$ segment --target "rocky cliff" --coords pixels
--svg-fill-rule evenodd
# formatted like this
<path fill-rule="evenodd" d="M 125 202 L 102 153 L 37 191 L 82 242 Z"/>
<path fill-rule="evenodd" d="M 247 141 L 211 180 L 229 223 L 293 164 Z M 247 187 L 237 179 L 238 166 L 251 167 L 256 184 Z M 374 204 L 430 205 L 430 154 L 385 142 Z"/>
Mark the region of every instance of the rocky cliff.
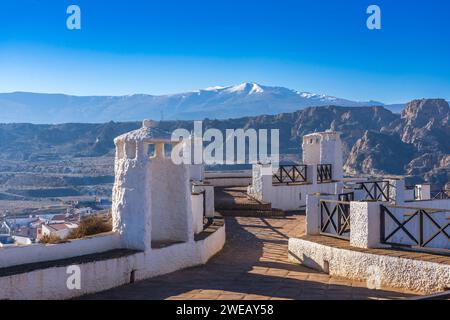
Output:
<path fill-rule="evenodd" d="M 400 114 L 395 114 L 382 107 L 339 107 L 335 106 L 313 107 L 291 113 L 223 120 L 207 120 L 203 122 L 204 129 L 213 127 L 221 130 L 239 128 L 276 128 L 280 130 L 280 151 L 286 159 L 300 160 L 302 136 L 308 133 L 330 129 L 342 132 L 345 162 L 345 169 L 348 173 L 387 174 L 401 174 L 414 176 L 415 181 L 428 181 L 441 187 L 450 180 L 450 145 L 449 106 L 446 101 L 439 99 L 412 100 Z M 45 164 L 51 162 L 53 166 L 59 164 L 63 167 L 66 159 L 86 157 L 85 165 L 89 166 L 93 158 L 113 155 L 113 138 L 122 133 L 138 128 L 141 124 L 137 122 L 120 123 L 110 122 L 103 124 L 72 124 L 50 125 L 10 124 L 0 125 L 0 167 L 0 172 L 33 172 L 40 173 L 49 171 Z M 159 128 L 169 131 L 182 127 L 192 131 L 193 121 L 164 121 L 156 123 Z M 52 172 L 71 172 L 72 168 L 52 168 Z"/>
<path fill-rule="evenodd" d="M 450 126 L 449 122 L 450 114 L 449 104 L 444 99 L 424 99 L 410 101 L 403 110 L 400 117 L 384 127 L 380 128 L 379 132 L 368 131 L 356 142 L 350 153 L 345 166 L 348 171 L 365 173 L 384 172 L 409 175 L 415 177 L 416 181 L 424 180 L 441 186 L 450 180 Z"/>

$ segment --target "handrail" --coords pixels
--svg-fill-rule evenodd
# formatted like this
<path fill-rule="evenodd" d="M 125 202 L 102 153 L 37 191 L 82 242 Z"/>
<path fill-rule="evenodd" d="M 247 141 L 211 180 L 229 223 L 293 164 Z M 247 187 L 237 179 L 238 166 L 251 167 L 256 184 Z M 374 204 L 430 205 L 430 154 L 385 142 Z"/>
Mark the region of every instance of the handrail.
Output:
<path fill-rule="evenodd" d="M 449 210 L 430 209 L 399 206 L 390 206 L 380 205 L 380 242 L 388 245 L 424 250 L 433 250 L 433 252 L 439 250 L 446 254 L 450 251 L 444 248 L 436 247 L 430 247 L 429 244 L 436 238 L 441 235 L 442 235 L 450 241 L 450 236 L 446 230 L 450 225 L 450 222 L 442 224 L 432 216 L 433 213 L 442 212 L 442 213 L 449 212 Z M 414 210 L 414 212 L 408 213 L 404 219 L 398 219 L 391 209 L 403 209 Z M 397 242 L 392 238 L 399 233 L 397 232 L 402 232 L 414 243 L 410 244 L 402 242 Z M 394 223 L 394 229 L 387 235 L 387 229 L 386 222 L 388 218 Z M 413 230 L 407 228 L 416 216 L 418 218 L 417 229 Z M 433 227 L 426 229 L 426 223 Z M 435 233 L 429 234 L 429 233 L 431 229 Z"/>
<path fill-rule="evenodd" d="M 318 164 L 317 167 L 317 180 L 318 182 L 331 181 L 332 179 L 332 164 Z"/>
<path fill-rule="evenodd" d="M 274 183 L 292 183 L 307 182 L 307 165 L 279 165 L 277 172 L 273 174 L 272 178 Z"/>
<path fill-rule="evenodd" d="M 320 215 L 320 234 L 345 240 L 349 240 L 349 234 L 351 225 L 350 218 L 350 202 L 346 202 L 337 200 L 332 200 L 322 199 L 319 201 Z M 332 207 L 333 203 L 335 205 Z"/>
<path fill-rule="evenodd" d="M 390 192 L 391 183 L 387 180 L 381 180 L 379 181 L 372 181 L 358 182 L 356 185 L 355 190 L 361 190 L 365 191 L 366 195 L 364 200 L 383 201 L 391 201 Z"/>
<path fill-rule="evenodd" d="M 445 209 L 428 208 L 416 207 L 409 206 L 395 205 L 385 205 L 385 207 L 394 208 L 413 210 L 418 210 L 420 209 L 425 210 L 430 213 L 445 212 L 450 212 L 449 210 Z"/>

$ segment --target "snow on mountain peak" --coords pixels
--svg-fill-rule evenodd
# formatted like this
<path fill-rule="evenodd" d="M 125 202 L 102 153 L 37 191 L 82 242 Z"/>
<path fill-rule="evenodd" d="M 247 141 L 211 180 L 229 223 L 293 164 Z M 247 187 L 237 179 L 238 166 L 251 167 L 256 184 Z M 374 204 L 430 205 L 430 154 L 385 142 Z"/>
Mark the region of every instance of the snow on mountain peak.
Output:
<path fill-rule="evenodd" d="M 209 87 L 202 90 L 207 91 L 216 91 L 221 90 L 226 88 L 227 87 L 219 86 L 211 86 L 213 87 Z"/>
<path fill-rule="evenodd" d="M 264 89 L 259 85 L 255 83 L 241 83 L 241 84 L 233 86 L 226 88 L 227 93 L 246 93 L 250 95 L 251 94 L 263 93 Z"/>
<path fill-rule="evenodd" d="M 330 96 L 329 96 L 322 94 L 318 94 L 307 92 L 298 92 L 298 95 L 302 97 L 302 98 L 311 99 L 315 99 L 331 101 L 334 101 L 338 98 Z"/>
<path fill-rule="evenodd" d="M 248 93 L 250 94 L 259 93 L 263 93 L 264 91 L 264 89 L 262 87 L 255 83 L 253 83 L 252 86 L 252 88 L 250 92 Z"/>

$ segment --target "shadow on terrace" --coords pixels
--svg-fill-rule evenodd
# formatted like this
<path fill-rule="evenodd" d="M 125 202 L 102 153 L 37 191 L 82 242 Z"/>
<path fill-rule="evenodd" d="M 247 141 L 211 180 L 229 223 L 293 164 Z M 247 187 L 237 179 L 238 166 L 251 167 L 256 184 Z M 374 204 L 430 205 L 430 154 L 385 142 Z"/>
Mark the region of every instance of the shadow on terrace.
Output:
<path fill-rule="evenodd" d="M 227 239 L 224 249 L 203 266 L 195 267 L 116 288 L 96 294 L 82 297 L 82 299 L 215 299 L 359 299 L 393 299 L 407 297 L 411 295 L 400 292 L 367 289 L 363 283 L 333 278 L 326 274 L 315 271 L 288 261 L 287 256 L 287 248 L 289 236 L 301 236 L 304 232 L 304 215 L 290 215 L 283 218 L 226 217 L 227 233 Z"/>

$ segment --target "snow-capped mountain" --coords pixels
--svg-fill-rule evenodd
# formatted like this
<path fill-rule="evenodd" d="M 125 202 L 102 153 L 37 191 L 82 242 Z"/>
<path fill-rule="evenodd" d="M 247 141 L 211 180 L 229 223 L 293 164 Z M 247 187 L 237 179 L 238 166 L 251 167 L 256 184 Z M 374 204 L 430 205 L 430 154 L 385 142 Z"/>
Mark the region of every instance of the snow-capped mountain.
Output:
<path fill-rule="evenodd" d="M 330 96 L 297 91 L 281 87 L 274 87 L 264 86 L 254 83 L 243 83 L 238 85 L 225 87 L 217 86 L 191 92 L 159 96 L 140 94 L 121 96 L 88 96 L 84 97 L 59 94 L 46 94 L 19 92 L 0 94 L 0 122 L 60 123 L 75 122 L 82 122 L 97 123 L 111 121 L 129 121 L 150 118 L 157 120 L 188 120 L 209 118 L 214 119 L 234 118 L 267 114 L 271 115 L 281 113 L 294 111 L 311 106 L 335 105 L 340 106 L 363 106 L 384 105 L 375 101 L 364 102 L 357 102 Z"/>

